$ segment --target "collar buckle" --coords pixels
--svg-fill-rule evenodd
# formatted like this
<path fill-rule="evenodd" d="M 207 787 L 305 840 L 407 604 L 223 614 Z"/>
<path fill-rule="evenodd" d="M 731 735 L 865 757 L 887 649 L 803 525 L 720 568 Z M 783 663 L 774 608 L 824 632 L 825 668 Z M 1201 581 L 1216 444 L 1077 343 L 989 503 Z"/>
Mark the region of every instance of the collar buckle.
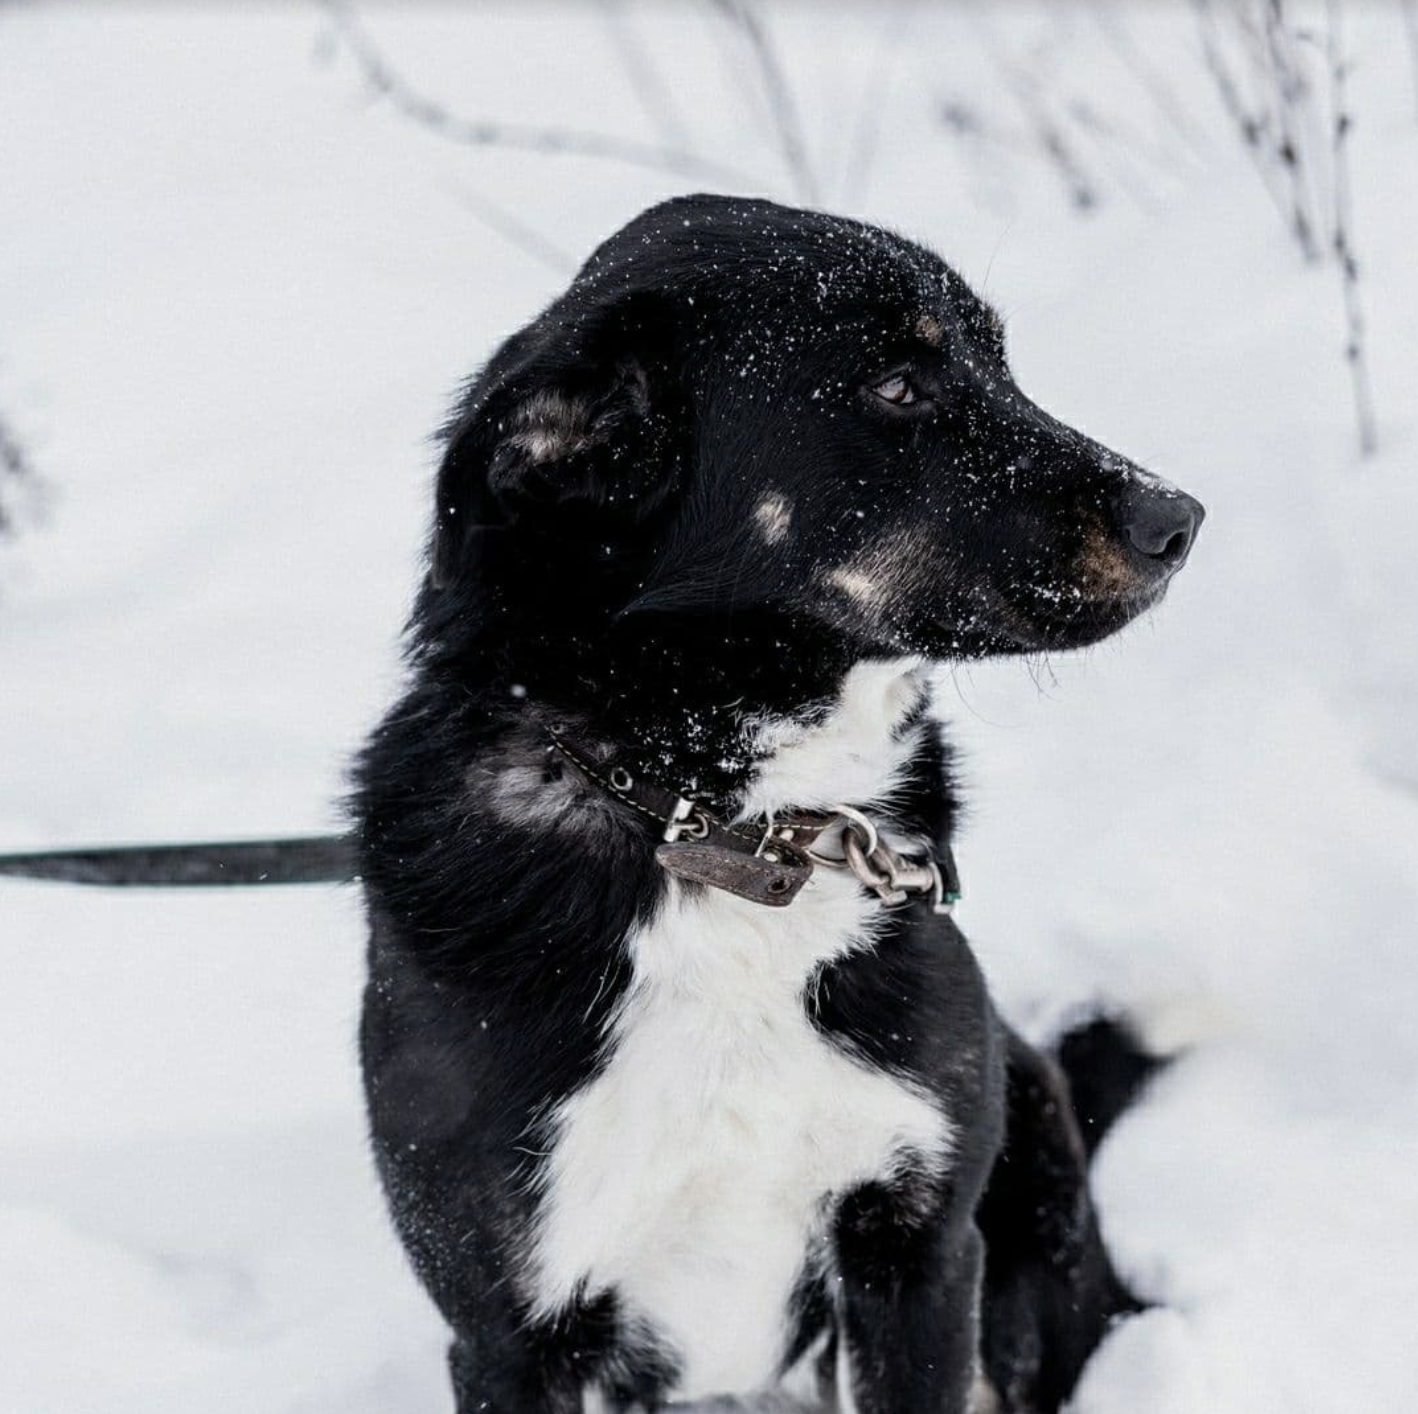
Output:
<path fill-rule="evenodd" d="M 703 840 L 708 836 L 710 829 L 709 817 L 695 802 L 682 796 L 677 798 L 667 819 L 662 838 L 665 843 L 674 844 L 686 838 L 692 840 Z"/>

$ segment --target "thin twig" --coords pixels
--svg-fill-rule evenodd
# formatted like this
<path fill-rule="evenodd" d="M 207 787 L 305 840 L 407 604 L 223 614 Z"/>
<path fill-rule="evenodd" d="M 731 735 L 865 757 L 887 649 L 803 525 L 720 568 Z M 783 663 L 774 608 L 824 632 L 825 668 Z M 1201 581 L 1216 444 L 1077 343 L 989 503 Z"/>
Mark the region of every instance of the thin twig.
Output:
<path fill-rule="evenodd" d="M 944 131 L 957 140 L 971 166 L 973 179 L 978 184 L 981 203 L 993 209 L 1002 203 L 1007 207 L 1015 192 L 1009 178 L 1017 169 L 1017 163 L 997 160 L 990 149 L 997 147 L 1011 154 L 1022 154 L 1027 160 L 1035 156 L 1032 137 L 992 128 L 984 115 L 965 98 L 947 97 L 938 101 L 935 110 L 937 119 Z"/>
<path fill-rule="evenodd" d="M 783 159 L 800 198 L 810 203 L 818 201 L 818 184 L 807 149 L 792 89 L 767 28 L 747 0 L 710 0 L 714 8 L 743 33 L 754 55 L 763 89 L 768 102 Z"/>
<path fill-rule="evenodd" d="M 1214 12 L 1209 0 L 1193 0 L 1197 16 L 1204 63 L 1211 75 L 1224 109 L 1237 127 L 1245 150 L 1255 166 L 1264 187 L 1283 219 L 1288 221 L 1289 210 L 1284 187 L 1271 163 L 1265 116 L 1252 112 L 1241 93 L 1239 85 L 1223 52 Z"/>
<path fill-rule="evenodd" d="M 0 415 L 0 483 L 10 480 L 19 480 L 31 476 L 31 466 L 26 452 L 18 436 L 6 420 Z M 12 523 L 6 512 L 3 502 L 0 502 L 0 532 L 9 531 Z"/>
<path fill-rule="evenodd" d="M 451 187 L 458 199 L 476 219 L 516 248 L 559 276 L 566 277 L 574 273 L 579 265 L 578 259 L 514 213 L 481 191 L 459 182 Z"/>
<path fill-rule="evenodd" d="M 645 114 L 656 127 L 665 143 L 674 149 L 688 149 L 692 144 L 690 128 L 683 118 L 671 87 L 661 81 L 659 65 L 639 36 L 632 18 L 626 11 L 624 0 L 600 0 L 612 38 L 615 43 L 626 80 Z"/>
<path fill-rule="evenodd" d="M 464 117 L 418 91 L 393 66 L 341 0 L 324 0 L 324 6 L 337 32 L 357 62 L 369 87 L 408 119 L 450 141 L 472 147 L 501 147 L 550 155 L 593 157 L 687 178 L 701 179 L 731 186 L 761 190 L 765 185 L 760 179 L 731 166 L 701 157 L 696 152 L 588 130 L 553 126 L 538 126 Z"/>
<path fill-rule="evenodd" d="M 1345 356 L 1350 368 L 1361 455 L 1367 457 L 1377 449 L 1376 421 L 1367 358 L 1366 327 L 1359 280 L 1359 270 L 1352 239 L 1353 224 L 1352 193 L 1348 152 L 1352 126 L 1346 94 L 1349 65 L 1343 51 L 1341 0 L 1327 0 L 1326 55 L 1329 69 L 1332 148 L 1333 206 L 1333 249 L 1339 271 L 1344 303 L 1347 334 Z"/>
<path fill-rule="evenodd" d="M 15 477 L 28 475 L 30 471 L 28 458 L 17 436 L 4 418 L 0 415 L 0 475 Z"/>
<path fill-rule="evenodd" d="M 1045 76 L 1038 68 L 1026 70 L 1007 53 L 984 7 L 972 7 L 970 13 L 993 66 L 1009 90 L 1028 123 L 1033 143 L 1053 167 L 1064 184 L 1074 209 L 1087 213 L 1097 208 L 1099 197 L 1091 177 L 1078 157 L 1063 123 L 1057 121 L 1051 109 L 1053 94 L 1044 96 Z"/>
<path fill-rule="evenodd" d="M 1004 57 L 995 53 L 996 65 L 1032 127 L 1039 148 L 1055 169 L 1068 192 L 1072 205 L 1080 212 L 1096 209 L 1099 199 L 1093 181 L 1080 160 L 1062 124 L 1056 121 L 1045 102 L 1041 100 L 1037 77 L 1025 73 Z"/>
<path fill-rule="evenodd" d="M 1151 168 L 1146 151 L 1139 157 L 1132 149 L 1142 147 L 1140 140 L 1120 121 L 1110 119 L 1084 98 L 1075 98 L 1066 104 L 1066 112 L 1075 129 L 1091 140 L 1099 155 L 1099 159 L 1113 169 L 1118 186 L 1142 209 L 1155 210 L 1157 204 L 1147 179 Z"/>
<path fill-rule="evenodd" d="M 1307 106 L 1308 85 L 1298 58 L 1292 46 L 1292 38 L 1283 8 L 1283 0 L 1265 0 L 1263 15 L 1264 50 L 1259 54 L 1259 62 L 1272 85 L 1279 142 L 1277 152 L 1289 189 L 1289 208 L 1292 231 L 1306 259 L 1313 262 L 1319 259 L 1320 249 L 1312 215 L 1313 203 L 1307 182 L 1311 164 L 1305 162 L 1305 150 L 1299 127 Z"/>
<path fill-rule="evenodd" d="M 918 0 L 897 0 L 888 13 L 885 25 L 879 35 L 872 66 L 863 88 L 847 149 L 847 155 L 841 183 L 841 199 L 844 206 L 850 208 L 864 198 L 875 159 L 888 81 L 899 53 L 902 37 L 911 31 L 912 14 Z"/>
<path fill-rule="evenodd" d="M 1135 40 L 1123 17 L 1124 11 L 1111 0 L 1094 0 L 1090 8 L 1095 22 L 1122 62 L 1149 96 L 1193 155 L 1204 161 L 1209 160 L 1208 144 L 1166 76 Z"/>

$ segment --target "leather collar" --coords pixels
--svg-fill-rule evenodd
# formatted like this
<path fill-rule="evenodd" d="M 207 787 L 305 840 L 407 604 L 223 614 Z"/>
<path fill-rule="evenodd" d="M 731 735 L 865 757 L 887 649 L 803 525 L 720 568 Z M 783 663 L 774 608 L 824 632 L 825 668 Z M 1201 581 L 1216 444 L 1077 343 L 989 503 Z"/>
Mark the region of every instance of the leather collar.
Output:
<path fill-rule="evenodd" d="M 958 872 L 948 845 L 938 853 L 921 844 L 922 859 L 907 855 L 882 839 L 869 816 L 845 804 L 824 812 L 797 812 L 733 824 L 704 803 L 641 778 L 559 723 L 548 726 L 549 748 L 601 790 L 660 825 L 663 834 L 655 853 L 657 862 L 674 876 L 718 888 L 756 903 L 777 907 L 789 905 L 817 868 L 847 869 L 887 904 L 903 903 L 913 894 L 927 895 L 936 913 L 949 913 L 961 895 Z M 835 838 L 836 852 L 818 851 L 817 844 L 830 834 Z"/>

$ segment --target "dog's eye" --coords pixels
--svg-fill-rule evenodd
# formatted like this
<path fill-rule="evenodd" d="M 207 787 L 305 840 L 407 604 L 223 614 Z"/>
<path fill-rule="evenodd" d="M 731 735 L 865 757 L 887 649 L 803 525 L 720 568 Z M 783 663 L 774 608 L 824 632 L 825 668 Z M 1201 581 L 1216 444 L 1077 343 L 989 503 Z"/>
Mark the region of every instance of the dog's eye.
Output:
<path fill-rule="evenodd" d="M 910 379 L 904 373 L 896 373 L 873 385 L 871 391 L 882 400 L 896 406 L 909 406 L 919 401 L 920 396 Z"/>

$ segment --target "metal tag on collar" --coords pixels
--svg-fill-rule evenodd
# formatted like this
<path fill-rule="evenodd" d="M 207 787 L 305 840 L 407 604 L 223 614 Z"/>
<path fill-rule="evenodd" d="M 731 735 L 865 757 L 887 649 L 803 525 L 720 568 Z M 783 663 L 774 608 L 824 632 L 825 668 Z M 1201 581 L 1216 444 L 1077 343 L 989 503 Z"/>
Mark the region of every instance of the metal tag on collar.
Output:
<path fill-rule="evenodd" d="M 755 903 L 778 907 L 788 905 L 812 875 L 812 865 L 795 851 L 773 848 L 754 854 L 712 842 L 685 841 L 660 844 L 656 850 L 656 860 L 666 870 L 677 877 L 718 888 Z"/>
<path fill-rule="evenodd" d="M 960 875 L 953 851 L 948 843 L 941 847 L 933 864 L 937 877 L 937 885 L 933 900 L 933 911 L 938 914 L 950 915 L 963 896 L 963 890 Z"/>

